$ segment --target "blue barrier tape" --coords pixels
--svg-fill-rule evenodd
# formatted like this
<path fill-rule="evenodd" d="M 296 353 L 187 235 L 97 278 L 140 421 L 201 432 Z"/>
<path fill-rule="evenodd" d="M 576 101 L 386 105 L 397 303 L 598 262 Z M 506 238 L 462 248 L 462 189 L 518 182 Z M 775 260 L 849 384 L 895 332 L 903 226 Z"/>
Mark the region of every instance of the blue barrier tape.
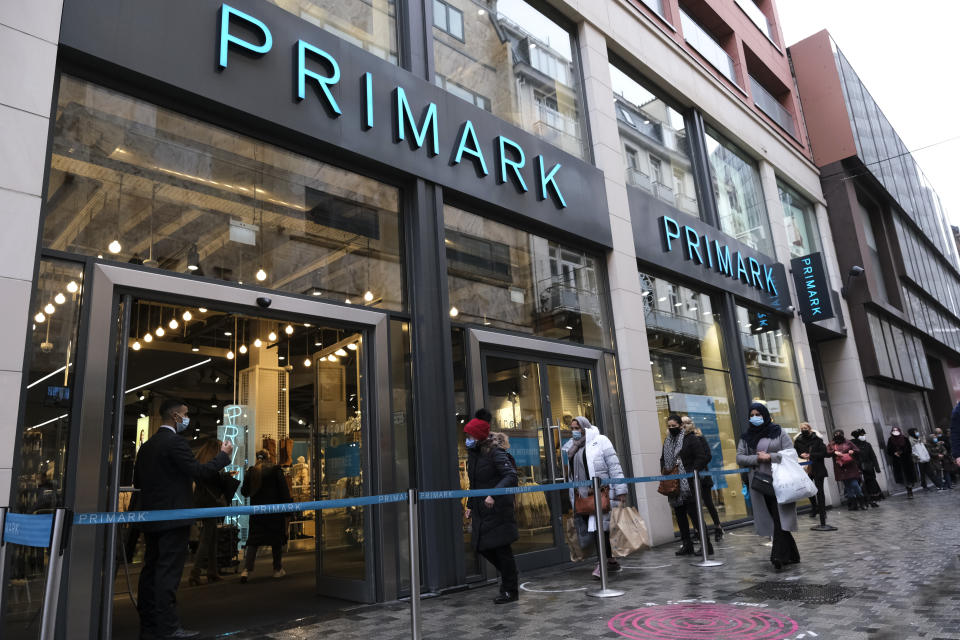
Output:
<path fill-rule="evenodd" d="M 74 524 L 83 525 L 122 523 L 137 523 L 214 518 L 242 515 L 259 515 L 300 512 L 305 511 L 402 502 L 407 500 L 407 492 L 364 497 L 280 504 L 162 510 L 118 512 L 82 513 L 75 514 Z"/>
<path fill-rule="evenodd" d="M 543 492 L 572 489 L 578 487 L 587 487 L 591 485 L 591 481 L 579 481 L 533 486 L 525 486 L 473 490 L 419 491 L 418 496 L 420 500 L 437 500 L 470 497 L 480 497 L 521 494 L 522 493 Z"/>
<path fill-rule="evenodd" d="M 25 546 L 45 548 L 50 547 L 53 518 L 53 514 L 23 514 L 8 512 L 4 524 L 3 539 L 4 543 L 11 543 Z"/>
<path fill-rule="evenodd" d="M 678 474 L 642 477 L 601 479 L 601 485 L 626 484 L 631 484 L 647 482 L 658 482 L 668 480 L 687 478 L 692 478 L 694 473 L 686 473 L 684 474 Z"/>

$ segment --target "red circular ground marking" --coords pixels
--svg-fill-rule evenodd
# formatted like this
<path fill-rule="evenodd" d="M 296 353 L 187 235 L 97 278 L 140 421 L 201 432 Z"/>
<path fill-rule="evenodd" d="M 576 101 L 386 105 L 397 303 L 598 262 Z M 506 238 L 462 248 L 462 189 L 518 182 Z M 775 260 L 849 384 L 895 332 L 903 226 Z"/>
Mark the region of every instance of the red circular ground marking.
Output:
<path fill-rule="evenodd" d="M 622 636 L 636 640 L 783 640 L 798 631 L 798 623 L 792 619 L 766 609 L 722 605 L 689 603 L 685 604 L 661 605 L 632 610 L 617 615 L 609 621 L 608 628 Z"/>

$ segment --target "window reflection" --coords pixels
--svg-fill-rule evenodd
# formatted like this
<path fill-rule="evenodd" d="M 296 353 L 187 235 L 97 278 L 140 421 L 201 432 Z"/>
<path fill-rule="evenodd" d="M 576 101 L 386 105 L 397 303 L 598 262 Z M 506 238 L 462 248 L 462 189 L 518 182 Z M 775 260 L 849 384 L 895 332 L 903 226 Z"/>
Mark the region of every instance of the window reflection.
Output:
<path fill-rule="evenodd" d="M 573 38 L 567 30 L 522 0 L 433 0 L 435 84 L 466 100 L 578 157 L 586 157 L 585 140 L 578 65 L 574 55 Z"/>
<path fill-rule="evenodd" d="M 397 52 L 396 5 L 395 0 L 369 0 L 346 2 L 339 0 L 267 0 L 283 9 L 373 54 L 394 64 L 398 62 Z"/>
<path fill-rule="evenodd" d="M 399 231 L 399 191 L 369 179 L 68 76 L 62 77 L 56 118 L 43 240 L 45 247 L 205 277 L 389 309 L 404 308 Z"/>
<path fill-rule="evenodd" d="M 467 212 L 446 204 L 444 210 L 450 315 L 459 321 L 604 347 L 609 344 L 609 324 L 606 318 L 607 293 L 598 259 L 579 250 Z"/>
<path fill-rule="evenodd" d="M 787 185 L 778 181 L 779 196 L 784 210 L 787 239 L 792 257 L 799 257 L 821 251 L 819 231 L 815 212 L 812 204 Z"/>
<path fill-rule="evenodd" d="M 756 165 L 749 157 L 708 127 L 705 138 L 711 171 L 711 179 L 717 204 L 720 226 L 724 232 L 760 252 L 772 257 L 774 252 L 761 184 Z"/>
<path fill-rule="evenodd" d="M 694 216 L 700 216 L 683 115 L 667 104 L 659 97 L 615 66 L 610 64 L 610 71 L 619 131 L 627 166 L 627 183 L 640 188 L 669 204 Z"/>

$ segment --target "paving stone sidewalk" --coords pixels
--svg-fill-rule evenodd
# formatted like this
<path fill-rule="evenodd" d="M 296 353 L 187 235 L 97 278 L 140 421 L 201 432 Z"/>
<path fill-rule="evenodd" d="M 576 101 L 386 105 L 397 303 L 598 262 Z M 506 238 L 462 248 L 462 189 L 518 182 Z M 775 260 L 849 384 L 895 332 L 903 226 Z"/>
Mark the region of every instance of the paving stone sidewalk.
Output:
<path fill-rule="evenodd" d="M 676 544 L 665 545 L 622 560 L 624 571 L 612 577 L 610 586 L 627 591 L 624 596 L 606 599 L 586 598 L 585 590 L 599 587 L 591 575 L 593 563 L 580 563 L 521 575 L 521 600 L 515 604 L 494 606 L 495 587 L 481 587 L 422 601 L 423 637 L 430 640 L 509 638 L 632 638 L 638 640 L 798 640 L 812 637 L 827 640 L 960 640 L 960 491 L 918 493 L 913 501 L 902 495 L 887 498 L 879 509 L 852 513 L 843 508 L 830 510 L 828 523 L 840 528 L 835 532 L 809 531 L 814 521 L 801 514 L 797 540 L 803 561 L 776 574 L 768 561 L 769 549 L 750 527 L 731 530 L 718 546 L 715 557 L 726 565 L 709 569 L 689 565 L 690 558 L 675 558 Z M 392 640 L 410 637 L 409 603 L 398 602 L 354 608 L 284 629 L 254 630 L 231 636 L 239 640 L 268 639 Z"/>

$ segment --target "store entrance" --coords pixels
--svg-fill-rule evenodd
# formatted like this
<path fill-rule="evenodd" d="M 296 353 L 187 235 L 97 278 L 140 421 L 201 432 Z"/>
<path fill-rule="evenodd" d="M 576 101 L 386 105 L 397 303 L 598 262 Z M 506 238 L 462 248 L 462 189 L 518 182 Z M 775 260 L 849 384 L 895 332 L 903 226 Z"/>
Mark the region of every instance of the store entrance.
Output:
<path fill-rule="evenodd" d="M 160 428 L 159 405 L 167 398 L 181 399 L 189 408 L 190 423 L 183 434 L 201 463 L 215 456 L 222 440 L 234 442 L 233 460 L 224 473 L 239 482 L 235 490 L 225 492 L 215 485 L 197 484 L 194 495 L 197 508 L 249 504 L 270 493 L 269 502 L 290 500 L 295 502 L 367 496 L 367 398 L 363 328 L 258 315 L 209 306 L 187 305 L 125 297 L 123 314 L 129 327 L 119 345 L 122 415 L 115 420 L 121 443 L 117 499 L 120 511 L 135 508 L 134 465 L 138 449 Z M 190 523 L 190 551 L 177 598 L 182 624 L 208 634 L 221 634 L 317 614 L 345 606 L 344 600 L 370 600 L 369 509 L 346 508 L 293 514 L 289 517 L 238 516 Z M 137 529 L 117 530 L 113 585 L 112 638 L 136 638 L 139 622 L 134 603 L 145 547 Z M 275 539 L 282 551 L 280 571 L 274 569 L 271 545 Z M 250 568 L 247 546 L 261 545 L 247 577 L 240 572 Z"/>
<path fill-rule="evenodd" d="M 542 485 L 565 481 L 569 474 L 566 457 L 560 448 L 570 439 L 570 421 L 580 415 L 595 423 L 596 393 L 593 367 L 519 356 L 506 352 L 487 351 L 482 356 L 485 398 L 484 406 L 494 415 L 490 430 L 508 435 L 511 454 L 516 461 L 521 486 Z M 516 501 L 516 514 L 521 536 L 513 546 L 521 571 L 568 560 L 562 525 L 563 514 L 571 512 L 567 491 L 520 493 Z"/>

